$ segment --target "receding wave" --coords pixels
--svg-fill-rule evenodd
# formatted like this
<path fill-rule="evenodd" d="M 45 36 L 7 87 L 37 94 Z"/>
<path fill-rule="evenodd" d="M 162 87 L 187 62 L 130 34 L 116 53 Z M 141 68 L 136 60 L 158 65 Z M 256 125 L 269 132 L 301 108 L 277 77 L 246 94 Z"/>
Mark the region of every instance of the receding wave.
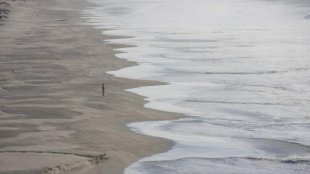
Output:
<path fill-rule="evenodd" d="M 205 74 L 213 74 L 218 75 L 216 74 L 223 75 L 254 75 L 269 74 L 284 73 L 290 72 L 288 71 L 255 71 L 253 72 L 205 72 Z"/>
<path fill-rule="evenodd" d="M 184 100 L 185 102 L 202 103 L 224 104 L 231 104 L 248 105 L 274 105 L 285 106 L 289 106 L 292 104 L 284 103 L 280 103 L 264 102 L 247 102 L 231 101 L 224 101 L 208 100 Z"/>
<path fill-rule="evenodd" d="M 292 72 L 307 71 L 310 69 L 308 68 L 293 68 L 295 69 L 286 70 L 282 70 L 278 71 L 274 70 L 270 71 L 251 71 L 245 72 L 247 71 L 231 72 L 205 72 L 204 74 L 225 75 L 256 75 L 271 74 L 288 73 Z"/>
<path fill-rule="evenodd" d="M 173 160 L 149 161 L 142 161 L 132 168 L 134 170 L 127 169 L 126 173 L 133 174 L 145 174 L 149 173 L 147 171 L 153 173 L 174 174 L 206 174 L 204 173 L 213 174 L 293 174 L 291 173 L 300 174 L 308 174 L 310 167 L 310 162 L 309 158 L 287 158 L 289 159 L 281 158 L 270 158 L 248 157 L 229 157 L 207 158 L 200 158 L 190 157 Z M 186 168 L 187 164 L 191 166 L 191 168 Z M 135 170 L 135 167 L 141 169 L 139 170 Z M 134 171 L 140 171 L 135 173 Z"/>
<path fill-rule="evenodd" d="M 183 42 L 199 43 L 205 43 L 212 42 L 210 43 L 218 42 L 218 40 L 204 39 L 180 39 L 164 38 L 158 38 L 160 42 L 181 42 L 185 43 Z"/>
<path fill-rule="evenodd" d="M 190 159 L 203 160 L 217 161 L 234 160 L 242 159 L 252 161 L 268 161 L 286 163 L 290 163 L 294 164 L 307 163 L 310 165 L 310 157 L 290 157 L 286 158 L 268 157 L 252 157 L 248 156 L 250 157 L 220 157 L 216 158 L 202 157 L 188 157 L 182 158 L 175 160 L 168 160 L 156 161 L 158 162 L 177 161 L 182 161 Z M 153 160 L 152 162 L 154 162 Z"/>

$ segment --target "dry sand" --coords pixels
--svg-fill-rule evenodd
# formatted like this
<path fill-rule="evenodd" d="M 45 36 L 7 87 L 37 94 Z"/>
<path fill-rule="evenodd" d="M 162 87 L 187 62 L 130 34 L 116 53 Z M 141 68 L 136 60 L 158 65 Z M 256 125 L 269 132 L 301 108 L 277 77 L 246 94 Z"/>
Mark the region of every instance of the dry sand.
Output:
<path fill-rule="evenodd" d="M 136 64 L 115 58 L 113 48 L 118 46 L 105 45 L 102 41 L 108 37 L 101 35 L 100 31 L 85 24 L 85 20 L 81 19 L 81 10 L 88 4 L 81 0 L 33 0 L 19 1 L 7 0 L 10 4 L 8 18 L 0 20 L 0 145 L 0 174 L 5 173 L 43 173 L 47 174 L 56 173 L 118 174 L 123 173 L 124 168 L 138 159 L 169 148 L 171 142 L 134 133 L 128 130 L 126 123 L 131 122 L 177 118 L 175 114 L 151 110 L 143 107 L 145 102 L 142 97 L 124 91 L 124 89 L 142 86 L 160 84 L 156 82 L 131 80 L 118 78 L 105 74 L 106 71 L 115 70 Z M 101 84 L 105 82 L 106 96 L 102 97 Z"/>

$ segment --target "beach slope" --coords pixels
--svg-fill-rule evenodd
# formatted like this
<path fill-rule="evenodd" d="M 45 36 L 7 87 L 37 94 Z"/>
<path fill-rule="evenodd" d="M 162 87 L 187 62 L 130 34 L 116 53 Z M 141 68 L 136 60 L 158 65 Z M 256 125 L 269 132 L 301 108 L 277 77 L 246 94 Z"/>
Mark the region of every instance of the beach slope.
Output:
<path fill-rule="evenodd" d="M 115 70 L 136 64 L 115 58 L 113 49 L 122 45 L 107 45 L 102 42 L 107 37 L 102 35 L 100 31 L 89 26 L 81 16 L 82 10 L 88 5 L 85 1 L 53 0 L 35 0 L 17 1 L 3 0 L 0 2 L 8 2 L 8 14 L 0 20 L 0 143 L 0 173 L 95 173 L 106 173 L 110 174 L 123 173 L 124 168 L 133 162 L 143 157 L 169 148 L 170 143 L 161 139 L 149 137 L 131 132 L 125 125 L 130 122 L 150 120 L 171 119 L 178 116 L 170 113 L 155 111 L 143 107 L 145 102 L 142 97 L 124 91 L 125 89 L 158 84 L 158 82 L 132 80 L 117 78 L 105 73 L 107 71 Z M 102 86 L 103 82 L 105 86 L 105 96 L 102 95 Z"/>

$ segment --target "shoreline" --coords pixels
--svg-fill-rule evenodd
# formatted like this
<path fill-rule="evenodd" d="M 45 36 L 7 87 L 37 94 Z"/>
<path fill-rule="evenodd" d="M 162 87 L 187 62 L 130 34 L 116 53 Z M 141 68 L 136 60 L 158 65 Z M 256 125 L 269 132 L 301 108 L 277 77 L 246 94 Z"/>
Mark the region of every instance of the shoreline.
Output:
<path fill-rule="evenodd" d="M 86 20 L 81 18 L 81 11 L 89 4 L 85 1 L 81 0 L 73 4 L 68 1 L 29 0 L 25 2 L 12 2 L 11 11 L 8 18 L 0 22 L 0 46 L 0 70 L 2 74 L 0 86 L 1 104 L 0 147 L 0 173 L 28 172 L 39 173 L 84 173 L 93 174 L 105 172 L 111 174 L 121 173 L 130 164 L 143 157 L 169 149 L 173 143 L 171 141 L 135 133 L 127 128 L 127 123 L 143 121 L 162 120 L 179 118 L 180 114 L 170 113 L 149 109 L 142 107 L 146 102 L 142 97 L 125 91 L 125 89 L 154 85 L 161 85 L 161 82 L 134 80 L 119 78 L 105 73 L 105 72 L 135 65 L 136 63 L 116 58 L 114 49 L 124 45 L 110 45 L 102 42 L 103 40 L 112 37 L 102 35 L 100 30 L 94 28 L 90 25 L 86 25 Z M 104 82 L 106 87 L 106 96 L 102 97 L 101 86 Z M 107 155 L 108 159 L 104 157 L 99 155 Z"/>

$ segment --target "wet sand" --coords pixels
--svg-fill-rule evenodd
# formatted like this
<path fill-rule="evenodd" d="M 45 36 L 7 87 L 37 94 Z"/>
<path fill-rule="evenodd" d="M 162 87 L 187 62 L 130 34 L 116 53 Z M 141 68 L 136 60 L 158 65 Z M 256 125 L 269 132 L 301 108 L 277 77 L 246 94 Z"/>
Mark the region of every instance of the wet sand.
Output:
<path fill-rule="evenodd" d="M 114 56 L 113 48 L 122 47 L 121 45 L 107 45 L 102 42 L 108 36 L 103 36 L 100 31 L 86 24 L 86 20 L 81 19 L 81 10 L 88 5 L 85 1 L 79 0 L 73 2 L 68 0 L 36 0 L 16 1 L 6 0 L 10 3 L 8 17 L 0 20 L 0 143 L 0 173 L 43 173 L 47 174 L 56 173 L 85 173 L 92 174 L 101 173 L 116 174 L 123 173 L 124 168 L 138 159 L 164 150 L 170 147 L 171 143 L 162 139 L 149 137 L 131 132 L 125 125 L 130 122 L 153 120 L 172 119 L 179 116 L 175 114 L 151 110 L 143 107 L 145 102 L 142 97 L 124 91 L 125 89 L 151 85 L 161 85 L 157 82 L 131 80 L 113 77 L 104 72 L 135 65 L 135 63 L 119 59 Z M 105 96 L 102 96 L 102 83 L 105 83 Z"/>

